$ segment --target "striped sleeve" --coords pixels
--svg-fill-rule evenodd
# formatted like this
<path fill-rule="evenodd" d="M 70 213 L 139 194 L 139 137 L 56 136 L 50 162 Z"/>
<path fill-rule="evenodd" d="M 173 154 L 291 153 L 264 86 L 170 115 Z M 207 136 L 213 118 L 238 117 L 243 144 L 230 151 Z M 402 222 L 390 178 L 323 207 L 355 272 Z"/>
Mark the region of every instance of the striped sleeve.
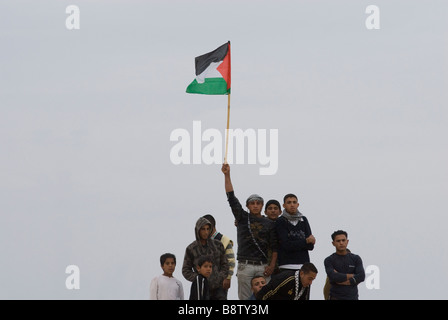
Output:
<path fill-rule="evenodd" d="M 229 266 L 229 270 L 227 279 L 231 279 L 232 275 L 234 274 L 235 264 L 236 264 L 235 255 L 233 249 L 233 242 L 230 240 L 226 248 L 225 253 L 226 257 L 228 261 Z"/>

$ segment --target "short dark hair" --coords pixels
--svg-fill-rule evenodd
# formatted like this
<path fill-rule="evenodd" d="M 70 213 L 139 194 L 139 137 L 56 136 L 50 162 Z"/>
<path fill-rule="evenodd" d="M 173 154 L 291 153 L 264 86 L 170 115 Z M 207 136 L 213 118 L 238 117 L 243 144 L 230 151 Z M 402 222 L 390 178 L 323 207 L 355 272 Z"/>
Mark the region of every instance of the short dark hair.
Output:
<path fill-rule="evenodd" d="M 346 231 L 340 230 L 338 230 L 334 232 L 333 233 L 331 236 L 332 240 L 334 241 L 336 236 L 339 235 L 345 235 L 346 238 L 348 238 L 348 235 Z"/>
<path fill-rule="evenodd" d="M 196 263 L 198 267 L 200 267 L 206 262 L 211 262 L 209 263 L 213 264 L 212 257 L 207 255 L 203 255 L 205 256 L 200 256 Z"/>
<path fill-rule="evenodd" d="M 309 262 L 305 263 L 304 263 L 301 268 L 300 271 L 302 271 L 306 274 L 310 273 L 308 272 L 313 272 L 317 274 L 318 272 L 318 271 L 314 264 Z"/>
<path fill-rule="evenodd" d="M 279 202 L 277 200 L 273 199 L 272 199 L 268 201 L 265 206 L 265 210 L 267 210 L 268 207 L 272 204 L 276 205 L 279 209 L 280 210 L 281 210 L 281 206 Z"/>
<path fill-rule="evenodd" d="M 206 219 L 211 223 L 212 228 L 215 228 L 216 226 L 216 222 L 215 218 L 211 215 L 209 214 L 207 214 L 202 217 Z"/>
<path fill-rule="evenodd" d="M 297 199 L 298 200 L 297 196 L 294 194 L 290 193 L 286 195 L 285 195 L 283 199 L 283 202 L 286 203 L 286 199 L 289 198 L 293 197 Z"/>
<path fill-rule="evenodd" d="M 263 276 L 261 275 L 257 275 L 253 277 L 252 278 L 250 283 L 252 288 L 253 282 L 253 280 L 260 278 L 267 279 Z"/>
<path fill-rule="evenodd" d="M 166 253 L 162 255 L 161 254 L 160 261 L 161 266 L 163 266 L 165 262 L 168 258 L 173 258 L 174 260 L 175 265 L 176 263 L 176 258 L 174 254 L 168 253 Z"/>

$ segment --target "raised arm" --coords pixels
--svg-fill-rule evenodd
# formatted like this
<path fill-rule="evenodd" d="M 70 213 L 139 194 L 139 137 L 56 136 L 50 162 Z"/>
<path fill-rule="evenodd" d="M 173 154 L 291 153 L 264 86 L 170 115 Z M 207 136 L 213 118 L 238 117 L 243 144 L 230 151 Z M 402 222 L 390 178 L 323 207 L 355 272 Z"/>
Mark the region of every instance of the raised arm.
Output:
<path fill-rule="evenodd" d="M 239 221 L 242 217 L 244 213 L 245 212 L 240 203 L 238 199 L 235 197 L 233 187 L 230 176 L 230 168 L 229 164 L 223 164 L 221 171 L 222 171 L 225 177 L 225 189 L 227 196 L 229 204 L 232 210 L 232 212 L 236 220 Z"/>
<path fill-rule="evenodd" d="M 225 179 L 225 189 L 226 193 L 234 191 L 230 176 L 230 168 L 229 164 L 223 164 L 221 171 L 224 173 Z"/>

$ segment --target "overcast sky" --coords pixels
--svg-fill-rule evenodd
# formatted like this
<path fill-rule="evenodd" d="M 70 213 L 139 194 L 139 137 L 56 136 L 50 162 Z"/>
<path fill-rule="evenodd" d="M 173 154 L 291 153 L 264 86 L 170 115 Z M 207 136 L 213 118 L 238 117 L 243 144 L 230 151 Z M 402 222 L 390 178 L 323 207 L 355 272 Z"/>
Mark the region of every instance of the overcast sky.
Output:
<path fill-rule="evenodd" d="M 281 201 L 286 193 L 295 193 L 316 237 L 316 246 L 310 255 L 319 272 L 311 291 L 311 299 L 323 299 L 322 289 L 325 281 L 324 259 L 335 251 L 329 235 L 339 228 L 348 231 L 351 251 L 361 256 L 365 266 L 377 266 L 380 272 L 380 289 L 367 289 L 365 282 L 359 286 L 360 299 L 447 299 L 446 204 L 448 193 L 448 25 L 446 1 L 170 1 L 8 0 L 0 3 L 0 299 L 148 299 L 150 279 L 162 273 L 158 259 L 164 252 L 176 253 L 178 264 L 174 275 L 183 282 L 187 299 L 190 285 L 180 273 L 185 249 L 194 239 L 194 226 L 197 218 L 209 212 L 216 217 L 218 230 L 233 239 L 237 251 L 236 232 L 224 189 L 224 180 L 220 164 L 173 164 L 170 153 L 176 142 L 170 141 L 171 132 L 182 127 L 193 136 L 193 121 L 200 121 L 202 130 L 217 129 L 225 136 L 227 96 L 186 95 L 185 89 L 194 78 L 194 58 L 232 41 L 232 62 L 231 129 L 278 130 L 278 169 L 275 175 L 259 175 L 260 164 L 232 164 L 231 173 L 236 195 L 243 202 L 252 193 Z M 380 30 L 366 29 L 366 8 L 373 3 L 380 9 Z M 66 7 L 73 4 L 80 8 L 80 30 L 66 29 Z M 69 264 L 80 268 L 80 290 L 68 290 L 65 284 Z M 237 280 L 234 276 L 228 298 L 237 299 Z"/>

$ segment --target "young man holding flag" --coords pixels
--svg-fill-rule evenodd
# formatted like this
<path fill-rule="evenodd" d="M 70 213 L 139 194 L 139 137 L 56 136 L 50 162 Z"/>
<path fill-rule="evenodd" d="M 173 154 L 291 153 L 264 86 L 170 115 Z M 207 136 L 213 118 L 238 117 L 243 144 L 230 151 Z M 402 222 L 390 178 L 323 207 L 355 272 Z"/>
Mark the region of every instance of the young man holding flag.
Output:
<path fill-rule="evenodd" d="M 252 295 L 251 286 L 251 280 L 256 276 L 265 276 L 267 283 L 275 268 L 277 259 L 277 241 L 274 222 L 262 216 L 262 212 L 264 200 L 258 195 L 254 194 L 249 197 L 246 202 L 246 206 L 250 212 L 245 211 L 237 198 L 236 198 L 230 176 L 230 168 L 229 164 L 223 164 L 222 171 L 225 177 L 225 189 L 232 212 L 237 222 L 237 232 L 238 250 L 237 254 L 238 266 L 237 276 L 238 280 L 238 295 L 240 300 L 246 300 Z M 268 252 L 270 248 L 272 251 L 272 259 L 268 262 Z"/>

